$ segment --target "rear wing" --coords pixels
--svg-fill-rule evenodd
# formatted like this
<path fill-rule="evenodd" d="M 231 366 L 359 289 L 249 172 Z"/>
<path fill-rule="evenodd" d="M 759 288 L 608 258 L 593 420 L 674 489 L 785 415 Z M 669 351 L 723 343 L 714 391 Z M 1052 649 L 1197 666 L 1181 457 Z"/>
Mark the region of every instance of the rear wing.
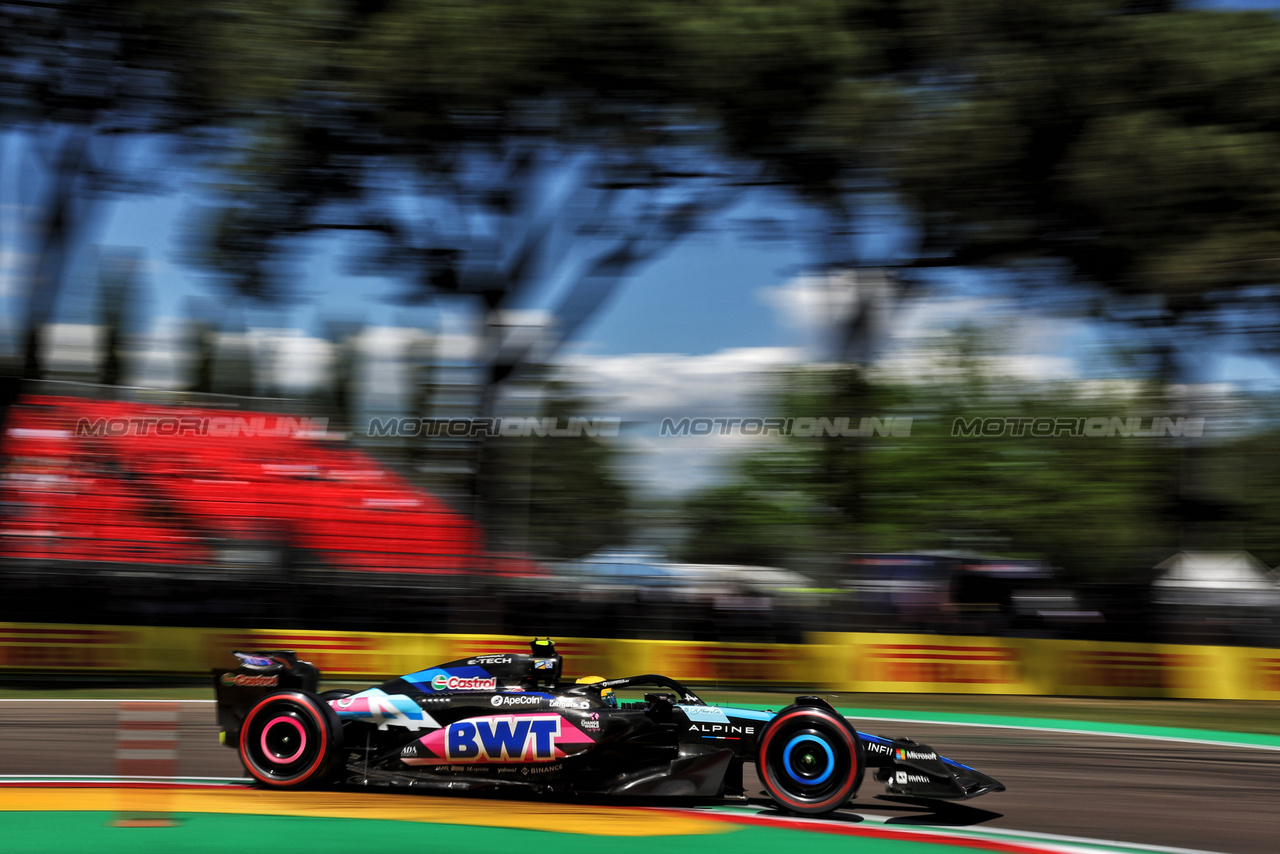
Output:
<path fill-rule="evenodd" d="M 299 660 L 292 649 L 250 652 L 232 651 L 240 663 L 234 668 L 216 668 L 212 670 L 218 725 L 223 734 L 223 743 L 234 746 L 238 740 L 240 724 L 244 716 L 260 697 L 280 689 L 296 689 L 314 693 L 318 691 L 320 672 L 311 662 Z"/>

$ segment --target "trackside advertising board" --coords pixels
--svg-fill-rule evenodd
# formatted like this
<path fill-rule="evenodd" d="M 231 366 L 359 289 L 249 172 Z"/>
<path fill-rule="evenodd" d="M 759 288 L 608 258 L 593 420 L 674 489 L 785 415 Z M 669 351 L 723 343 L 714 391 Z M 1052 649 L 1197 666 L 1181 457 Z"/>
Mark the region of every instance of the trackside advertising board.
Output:
<path fill-rule="evenodd" d="M 1114 643 L 1017 638 L 985 638 L 918 635 L 815 633 L 808 639 L 830 652 L 823 678 L 815 673 L 815 683 L 827 690 L 874 692 L 984 694 L 1066 696 L 1280 700 L 1280 650 L 1184 645 Z"/>
<path fill-rule="evenodd" d="M 747 686 L 822 691 L 1280 700 L 1280 650 L 1249 648 L 862 633 L 815 633 L 799 645 L 565 638 L 555 639 L 566 660 L 565 676 L 619 676 L 659 672 L 695 686 Z M 485 653 L 528 651 L 528 637 L 453 635 L 0 623 L 0 672 L 32 675 L 66 673 L 204 675 L 212 668 L 229 665 L 230 649 L 293 649 L 332 679 L 378 681 L 435 664 Z"/>

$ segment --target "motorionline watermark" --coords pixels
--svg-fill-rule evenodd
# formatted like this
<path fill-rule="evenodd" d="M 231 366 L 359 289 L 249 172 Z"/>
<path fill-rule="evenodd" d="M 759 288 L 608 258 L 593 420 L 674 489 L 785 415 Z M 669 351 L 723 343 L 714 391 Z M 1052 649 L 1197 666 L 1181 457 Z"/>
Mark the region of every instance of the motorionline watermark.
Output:
<path fill-rule="evenodd" d="M 747 417 L 739 418 L 717 417 L 688 417 L 683 419 L 663 418 L 659 432 L 660 437 L 708 436 L 715 435 L 722 436 L 739 435 L 743 436 L 828 437 L 909 437 L 911 433 L 912 417 L 865 418 L 835 417 Z"/>
<path fill-rule="evenodd" d="M 435 419 L 423 418 L 374 418 L 370 420 L 366 431 L 368 436 L 380 438 L 516 438 L 533 437 L 572 438 L 616 438 L 620 433 L 621 417 L 588 417 L 572 416 L 562 420 L 556 417 L 512 417 Z"/>
<path fill-rule="evenodd" d="M 1160 416 L 1123 418 L 1111 416 L 1073 417 L 1023 417 L 992 417 L 956 418 L 952 423 L 951 436 L 972 438 L 1019 437 L 1047 438 L 1052 437 L 1094 438 L 1119 436 L 1127 438 L 1201 438 L 1206 420 L 1202 417 Z"/>
<path fill-rule="evenodd" d="M 261 416 L 153 416 L 82 418 L 77 420 L 74 435 L 78 437 L 113 437 L 181 436 L 228 438 L 272 438 L 318 436 L 327 434 L 328 419 L 265 415 Z"/>

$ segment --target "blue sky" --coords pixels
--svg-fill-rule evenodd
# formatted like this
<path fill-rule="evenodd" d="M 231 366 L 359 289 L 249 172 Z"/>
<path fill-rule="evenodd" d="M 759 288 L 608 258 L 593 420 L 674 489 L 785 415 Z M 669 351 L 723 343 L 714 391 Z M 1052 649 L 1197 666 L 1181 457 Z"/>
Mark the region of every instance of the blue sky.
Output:
<path fill-rule="evenodd" d="M 806 253 L 797 246 L 763 246 L 750 242 L 726 229 L 698 236 L 676 248 L 619 289 L 605 310 L 582 332 L 582 348 L 591 353 L 668 352 L 702 355 L 730 348 L 761 346 L 796 346 L 796 333 L 781 326 L 774 310 L 759 297 L 761 289 L 781 286 L 806 264 Z"/>

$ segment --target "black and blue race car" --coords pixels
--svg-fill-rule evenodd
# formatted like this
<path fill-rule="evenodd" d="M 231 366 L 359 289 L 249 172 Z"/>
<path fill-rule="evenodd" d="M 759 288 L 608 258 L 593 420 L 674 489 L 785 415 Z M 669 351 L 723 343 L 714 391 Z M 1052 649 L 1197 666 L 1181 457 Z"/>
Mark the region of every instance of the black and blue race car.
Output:
<path fill-rule="evenodd" d="M 752 762 L 764 791 L 780 808 L 799 814 L 823 814 L 840 808 L 855 795 L 868 768 L 889 794 L 920 798 L 965 799 L 1005 789 L 997 780 L 909 739 L 888 739 L 855 730 L 832 706 L 818 697 L 802 696 L 778 713 L 709 705 L 678 681 L 655 673 L 616 679 L 587 677 L 572 681 L 562 678 L 563 660 L 550 640 L 534 640 L 529 654 L 493 653 L 445 663 L 360 691 L 318 692 L 319 671 L 290 651 L 235 652 L 239 666 L 213 671 L 218 718 L 225 744 L 236 749 L 247 773 L 261 786 L 284 789 L 323 785 L 418 787 L 463 790 L 515 787 L 547 793 L 744 799 L 744 766 Z M 643 700 L 620 700 L 619 691 L 643 695 Z"/>

